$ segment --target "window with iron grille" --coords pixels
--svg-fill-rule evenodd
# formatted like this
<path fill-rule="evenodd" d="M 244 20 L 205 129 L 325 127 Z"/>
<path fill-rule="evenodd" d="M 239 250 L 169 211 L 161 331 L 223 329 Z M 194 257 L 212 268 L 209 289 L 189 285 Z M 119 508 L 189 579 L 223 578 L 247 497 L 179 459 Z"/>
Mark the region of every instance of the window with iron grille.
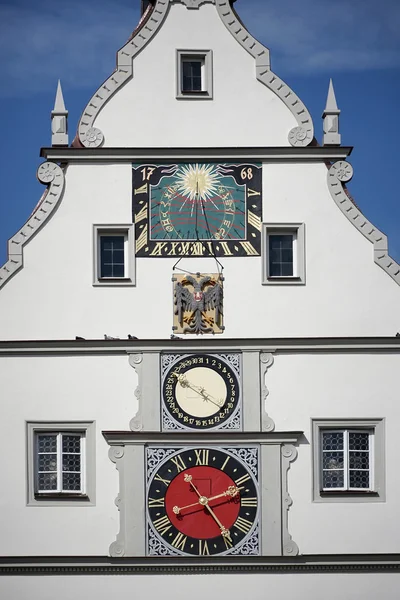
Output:
<path fill-rule="evenodd" d="M 351 419 L 347 420 L 331 419 L 313 419 L 313 499 L 317 502 L 344 502 L 385 501 L 385 468 L 384 419 Z"/>
<path fill-rule="evenodd" d="M 27 502 L 28 506 L 42 505 L 75 505 L 80 503 L 88 505 L 95 505 L 95 422 L 28 422 L 27 426 L 28 494 Z"/>
<path fill-rule="evenodd" d="M 373 490 L 373 445 L 372 441 L 373 435 L 372 430 L 344 429 L 346 430 L 321 430 L 321 446 L 322 490 Z"/>
<path fill-rule="evenodd" d="M 85 436 L 84 432 L 44 432 L 35 434 L 36 454 L 36 478 L 35 493 L 40 494 L 56 493 L 85 494 L 84 469 Z"/>

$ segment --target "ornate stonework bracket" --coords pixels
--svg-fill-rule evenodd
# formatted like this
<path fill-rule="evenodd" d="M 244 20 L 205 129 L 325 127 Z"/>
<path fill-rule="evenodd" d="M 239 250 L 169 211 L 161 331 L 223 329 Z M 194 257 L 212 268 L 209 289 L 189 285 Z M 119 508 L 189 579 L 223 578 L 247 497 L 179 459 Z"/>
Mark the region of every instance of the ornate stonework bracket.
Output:
<path fill-rule="evenodd" d="M 314 136 L 314 129 L 311 116 L 305 105 L 295 93 L 276 75 L 270 70 L 270 61 L 269 50 L 255 39 L 246 29 L 237 16 L 229 1 L 230 0 L 216 0 L 216 7 L 221 19 L 228 30 L 243 48 L 256 59 L 256 75 L 258 80 L 272 91 L 282 100 L 292 113 L 297 121 L 298 126 L 292 129 L 288 134 L 288 141 L 293 146 L 300 146 L 304 147 L 310 144 Z"/>
<path fill-rule="evenodd" d="M 292 499 L 288 491 L 288 473 L 291 463 L 297 458 L 297 449 L 291 444 L 285 444 L 281 447 L 282 463 L 282 552 L 284 556 L 296 556 L 299 552 L 297 544 L 293 541 L 292 537 L 289 533 L 288 524 L 288 513 L 289 509 L 292 504 Z"/>
<path fill-rule="evenodd" d="M 133 59 L 149 42 L 156 33 L 162 24 L 166 16 L 169 6 L 170 0 L 157 0 L 154 8 L 150 6 L 148 10 L 145 14 L 131 38 L 117 53 L 117 64 L 116 69 L 112 75 L 104 82 L 91 99 L 85 109 L 78 124 L 78 134 L 80 142 L 86 147 L 99 147 L 104 141 L 104 134 L 98 128 L 92 127 L 96 118 L 105 104 L 122 85 L 128 80 L 133 77 Z"/>
<path fill-rule="evenodd" d="M 353 173 L 353 168 L 347 161 L 338 161 L 330 167 L 328 174 L 328 184 L 331 195 L 336 204 L 349 221 L 374 245 L 374 262 L 390 275 L 395 282 L 400 285 L 400 265 L 389 256 L 388 251 L 388 237 L 367 220 L 358 207 L 354 204 L 346 193 L 343 184 L 351 180 Z"/>
<path fill-rule="evenodd" d="M 133 353 L 129 355 L 129 363 L 135 370 L 138 376 L 138 384 L 136 388 L 134 393 L 138 401 L 138 409 L 136 413 L 130 422 L 130 429 L 135 432 L 139 432 L 143 429 L 142 412 L 142 373 L 143 353 Z"/>
<path fill-rule="evenodd" d="M 110 556 L 115 557 L 122 557 L 125 555 L 124 536 L 124 526 L 123 522 L 124 514 L 124 510 L 120 510 L 124 501 L 119 493 L 115 500 L 115 504 L 120 512 L 120 530 L 116 537 L 116 540 L 110 545 L 109 550 Z M 111 446 L 108 453 L 110 460 L 115 464 L 118 471 L 120 479 L 122 478 L 123 463 L 122 459 L 124 455 L 124 446 Z"/>
<path fill-rule="evenodd" d="M 55 163 L 49 162 L 45 162 L 40 165 L 37 172 L 37 178 L 42 184 L 47 185 L 47 188 L 33 212 L 21 229 L 8 241 L 8 260 L 0 269 L 0 288 L 18 271 L 23 267 L 23 251 L 26 244 L 47 221 L 58 205 L 61 198 L 64 187 L 64 173 L 62 168 Z"/>
<path fill-rule="evenodd" d="M 274 361 L 274 355 L 270 352 L 262 352 L 260 355 L 261 383 L 261 391 L 262 413 L 262 431 L 271 432 L 275 429 L 275 424 L 272 418 L 268 415 L 267 406 L 267 399 L 269 395 L 269 390 L 266 384 L 266 375 L 269 368 L 273 365 Z"/>

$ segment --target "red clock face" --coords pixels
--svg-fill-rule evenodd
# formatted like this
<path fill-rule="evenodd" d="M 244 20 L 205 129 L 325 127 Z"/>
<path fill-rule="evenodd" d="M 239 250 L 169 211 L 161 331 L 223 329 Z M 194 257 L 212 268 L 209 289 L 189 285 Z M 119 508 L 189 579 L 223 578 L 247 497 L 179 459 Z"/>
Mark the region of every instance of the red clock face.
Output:
<path fill-rule="evenodd" d="M 161 542 L 166 551 L 160 553 L 171 553 L 199 555 L 208 555 L 234 552 L 240 554 L 240 548 L 253 533 L 257 522 L 258 506 L 258 488 L 256 476 L 250 468 L 232 453 L 217 448 L 202 448 L 179 451 L 160 464 L 159 468 L 152 472 L 148 490 L 148 514 L 151 531 L 149 539 L 156 537 L 158 544 L 149 544 L 149 553 Z"/>

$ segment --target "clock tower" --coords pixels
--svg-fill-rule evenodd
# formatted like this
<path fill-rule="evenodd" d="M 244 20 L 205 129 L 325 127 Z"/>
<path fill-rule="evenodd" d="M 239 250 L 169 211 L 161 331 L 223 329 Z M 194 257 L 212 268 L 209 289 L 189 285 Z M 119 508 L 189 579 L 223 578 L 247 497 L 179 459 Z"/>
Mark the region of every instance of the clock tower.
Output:
<path fill-rule="evenodd" d="M 69 140 L 66 108 L 60 82 L 52 115 L 51 146 L 42 148 L 38 178 L 45 191 L 32 216 L 8 242 L 9 258 L 0 269 L 0 376 L 4 404 L 2 521 L 0 571 L 7 576 L 4 598 L 95 598 L 124 597 L 204 600 L 224 596 L 238 599 L 249 593 L 247 574 L 252 573 L 252 598 L 264 600 L 267 588 L 272 598 L 376 598 L 384 585 L 387 600 L 397 599 L 400 573 L 396 499 L 400 494 L 397 461 L 399 338 L 400 265 L 389 255 L 387 238 L 363 215 L 351 196 L 351 146 L 342 145 L 337 101 L 332 81 L 320 127 L 296 92 L 271 69 L 269 49 L 252 35 L 239 16 L 243 0 L 135 0 L 139 24 L 117 54 L 114 72 L 92 93 Z"/>

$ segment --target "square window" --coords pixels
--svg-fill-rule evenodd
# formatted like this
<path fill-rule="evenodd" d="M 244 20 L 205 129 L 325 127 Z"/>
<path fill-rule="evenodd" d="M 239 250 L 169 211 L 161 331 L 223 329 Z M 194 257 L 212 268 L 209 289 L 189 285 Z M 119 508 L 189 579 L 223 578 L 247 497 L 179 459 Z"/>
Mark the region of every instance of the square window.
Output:
<path fill-rule="evenodd" d="M 262 284 L 305 284 L 305 224 L 279 224 L 263 224 L 263 261 Z"/>
<path fill-rule="evenodd" d="M 28 505 L 68 503 L 74 504 L 81 502 L 88 504 L 94 504 L 95 457 L 94 438 L 94 423 L 28 423 Z"/>
<path fill-rule="evenodd" d="M 121 285 L 134 285 L 134 264 L 133 241 L 133 225 L 115 225 L 105 226 L 95 225 L 93 234 L 94 242 L 94 267 L 93 284 L 98 286 Z"/>
<path fill-rule="evenodd" d="M 213 94 L 212 75 L 212 50 L 177 50 L 177 99 L 187 98 L 204 99 L 212 99 Z"/>
<path fill-rule="evenodd" d="M 383 420 L 368 420 L 351 422 L 341 421 L 313 421 L 314 468 L 314 501 L 343 501 L 384 500 Z"/>

